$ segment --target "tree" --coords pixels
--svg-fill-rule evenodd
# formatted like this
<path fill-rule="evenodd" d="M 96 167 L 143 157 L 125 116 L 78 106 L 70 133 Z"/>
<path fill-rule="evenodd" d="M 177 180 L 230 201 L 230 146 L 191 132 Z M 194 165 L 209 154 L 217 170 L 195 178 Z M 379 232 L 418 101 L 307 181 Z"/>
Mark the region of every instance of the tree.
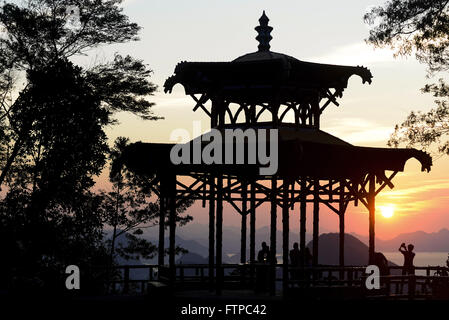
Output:
<path fill-rule="evenodd" d="M 91 192 L 95 177 L 105 166 L 108 149 L 104 127 L 115 123 L 114 114 L 119 111 L 127 111 L 146 119 L 159 119 L 150 111 L 153 104 L 146 99 L 157 89 L 149 80 L 151 72 L 142 61 L 116 54 L 114 60 L 86 69 L 74 65 L 69 59 L 98 46 L 137 40 L 137 34 L 140 28 L 123 14 L 119 0 L 29 0 L 20 5 L 9 3 L 0 4 L 0 26 L 3 30 L 0 41 L 0 185 L 3 189 L 0 204 L 0 229 L 2 252 L 9 252 L 12 258 L 1 266 L 7 268 L 0 273 L 16 284 L 26 282 L 47 286 L 64 265 L 74 263 L 85 265 L 96 263 L 106 264 L 108 260 L 102 237 L 103 228 L 102 197 Z M 79 24 L 75 29 L 67 23 L 71 5 L 79 8 Z"/>
<path fill-rule="evenodd" d="M 390 0 L 384 6 L 376 7 L 364 16 L 365 21 L 373 27 L 370 31 L 368 42 L 378 47 L 383 47 L 388 46 L 396 50 L 396 54 L 401 55 L 411 55 L 415 50 L 415 55 L 418 60 L 428 65 L 430 72 L 447 71 L 449 67 L 449 0 Z"/>
<path fill-rule="evenodd" d="M 127 169 L 125 165 L 110 171 L 109 179 L 112 184 L 112 191 L 108 192 L 102 191 L 103 201 L 102 206 L 105 218 L 105 222 L 112 227 L 112 235 L 109 243 L 110 251 L 111 263 L 114 263 L 117 255 L 127 260 L 132 258 L 136 260 L 141 258 L 148 259 L 153 258 L 157 251 L 157 247 L 148 241 L 140 237 L 143 233 L 143 229 L 153 227 L 159 224 L 159 201 L 154 201 L 152 194 L 147 185 L 150 178 L 140 175 L 136 175 Z M 129 144 L 129 140 L 123 137 L 116 138 L 116 140 L 113 147 L 110 152 L 110 157 L 111 163 L 117 162 L 126 148 Z M 184 216 L 180 215 L 191 205 L 192 202 L 185 202 L 177 208 L 177 221 L 181 226 L 191 221 L 192 217 L 188 215 Z M 117 239 L 124 234 L 127 242 L 125 246 L 122 242 L 117 248 Z M 186 251 L 178 247 L 176 252 L 184 252 Z"/>
<path fill-rule="evenodd" d="M 439 72 L 445 75 L 449 68 L 449 0 L 391 0 L 383 6 L 376 7 L 364 16 L 366 22 L 372 26 L 367 42 L 377 47 L 389 47 L 396 50 L 396 55 L 411 55 L 414 51 L 417 60 L 427 65 L 430 76 L 434 76 Z M 442 78 L 438 83 L 428 84 L 421 91 L 425 93 L 431 93 L 435 98 L 436 107 L 432 108 L 429 112 L 411 112 L 405 121 L 401 124 L 396 126 L 388 144 L 395 147 L 404 144 L 408 146 L 419 145 L 426 149 L 437 143 L 438 154 L 449 154 L 449 107 L 448 103 L 449 95 L 449 88 Z"/>
<path fill-rule="evenodd" d="M 108 119 L 108 113 L 100 107 L 100 100 L 89 88 L 79 69 L 67 61 L 59 61 L 52 67 L 36 71 L 32 70 L 28 72 L 28 86 L 17 99 L 17 108 L 11 111 L 10 117 L 14 120 L 14 125 L 26 127 L 29 135 L 19 153 L 7 178 L 7 192 L 1 202 L 0 211 L 1 222 L 0 233 L 5 238 L 0 244 L 4 252 L 14 251 L 10 257 L 17 257 L 5 263 L 19 281 L 12 283 L 13 287 L 30 284 L 35 285 L 40 282 L 47 288 L 56 286 L 55 277 L 64 266 L 71 264 L 75 261 L 81 267 L 101 256 L 102 224 L 101 216 L 98 214 L 101 203 L 99 197 L 91 193 L 90 189 L 94 183 L 93 177 L 99 174 L 105 162 L 105 154 L 108 149 L 103 128 Z"/>
<path fill-rule="evenodd" d="M 395 130 L 387 144 L 393 147 L 398 147 L 401 143 L 409 147 L 418 145 L 426 150 L 436 144 L 437 154 L 442 155 L 449 155 L 449 106 L 448 102 L 449 94 L 449 87 L 441 78 L 439 83 L 426 85 L 421 92 L 432 93 L 435 98 L 436 107 L 427 112 L 411 112 L 403 123 L 395 126 Z"/>
<path fill-rule="evenodd" d="M 4 161 L 1 167 L 0 182 L 1 187 L 17 155 L 24 146 L 29 133 L 26 121 L 17 126 L 11 118 L 11 112 L 21 104 L 26 103 L 25 98 L 32 99 L 32 97 L 23 95 L 21 100 L 8 99 L 14 90 L 26 90 L 29 83 L 19 86 L 20 82 L 13 81 L 24 77 L 19 74 L 32 70 L 40 70 L 50 67 L 59 61 L 67 59 L 75 55 L 85 54 L 87 50 L 103 45 L 138 40 L 137 34 L 140 28 L 137 24 L 130 22 L 119 6 L 122 0 L 30 0 L 23 6 L 7 3 L 0 6 L 0 26 L 5 30 L 0 40 L 0 95 L 5 98 L 0 100 L 2 126 L 5 136 L 9 136 L 8 152 L 2 154 Z M 102 107 L 112 114 L 118 111 L 128 111 L 147 119 L 158 119 L 151 111 L 152 103 L 146 100 L 147 96 L 152 95 L 156 88 L 149 80 L 150 71 L 142 61 L 116 54 L 114 61 L 98 65 L 88 70 L 83 70 L 83 74 L 93 90 L 101 100 Z M 80 25 L 74 29 L 67 23 L 69 14 L 67 8 L 78 7 Z M 109 117 L 109 125 L 114 120 Z"/>

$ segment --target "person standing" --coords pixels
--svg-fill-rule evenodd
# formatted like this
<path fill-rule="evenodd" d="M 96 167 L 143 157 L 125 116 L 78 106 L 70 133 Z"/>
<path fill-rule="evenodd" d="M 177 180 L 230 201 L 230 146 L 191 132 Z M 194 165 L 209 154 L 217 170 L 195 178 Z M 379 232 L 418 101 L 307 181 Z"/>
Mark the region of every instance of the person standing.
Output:
<path fill-rule="evenodd" d="M 297 283 L 299 287 L 300 273 L 299 269 L 300 265 L 300 259 L 301 253 L 297 242 L 296 241 L 293 245 L 293 249 L 292 250 L 291 249 L 289 254 L 290 258 L 290 264 L 292 269 L 290 273 L 291 277 L 292 282 L 293 280 L 293 285 Z"/>
<path fill-rule="evenodd" d="M 403 254 L 404 258 L 404 263 L 402 271 L 402 275 L 413 275 L 415 274 L 413 262 L 415 255 L 414 251 L 413 253 L 414 245 L 410 244 L 406 247 L 405 243 L 402 243 L 399 249 L 399 251 Z"/>
<path fill-rule="evenodd" d="M 262 248 L 258 253 L 257 259 L 256 274 L 256 286 L 255 288 L 256 292 L 266 292 L 268 283 L 268 275 L 269 275 L 268 271 L 270 255 L 270 251 L 269 246 L 265 243 L 267 242 L 262 242 Z"/>

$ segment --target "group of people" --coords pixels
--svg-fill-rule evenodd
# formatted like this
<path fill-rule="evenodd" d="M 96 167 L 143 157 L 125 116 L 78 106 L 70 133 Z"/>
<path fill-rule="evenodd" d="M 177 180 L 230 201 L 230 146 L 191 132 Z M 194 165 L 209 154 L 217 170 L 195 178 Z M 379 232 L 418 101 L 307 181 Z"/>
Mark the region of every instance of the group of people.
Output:
<path fill-rule="evenodd" d="M 302 253 L 297 242 L 295 242 L 292 249 L 289 254 L 290 260 L 290 264 L 293 266 L 305 266 L 307 267 L 312 265 L 312 255 L 308 247 L 305 248 L 304 255 Z M 275 259 L 276 264 L 276 258 L 271 256 L 271 253 L 269 247 L 266 242 L 262 242 L 262 247 L 258 254 L 257 259 L 258 263 L 270 263 L 271 259 Z"/>
<path fill-rule="evenodd" d="M 259 265 L 256 270 L 256 292 L 262 292 L 266 291 L 269 281 L 270 273 L 266 266 L 272 262 L 277 263 L 276 257 L 273 254 L 266 242 L 262 242 L 262 247 L 257 256 L 257 261 Z M 312 255 L 307 247 L 304 249 L 304 253 L 300 250 L 297 242 L 294 242 L 293 249 L 289 251 L 290 265 L 294 267 L 301 267 L 299 266 L 310 267 L 312 264 Z M 291 278 L 294 280 L 299 280 L 301 276 L 300 270 L 292 270 L 291 273 Z"/>
<path fill-rule="evenodd" d="M 297 267 L 301 266 L 308 267 L 312 266 L 312 255 L 308 247 L 305 247 L 304 254 L 301 251 L 297 242 L 295 242 L 292 249 L 289 254 L 290 261 L 290 265 Z M 402 270 L 402 275 L 414 274 L 414 266 L 413 261 L 415 256 L 414 249 L 414 245 L 412 244 L 405 245 L 403 242 L 398 250 L 404 255 L 404 262 Z M 269 247 L 266 242 L 262 242 L 262 249 L 258 252 L 257 261 L 260 263 L 270 263 L 273 258 L 275 264 L 276 262 L 276 257 L 273 257 L 270 251 Z M 385 275 L 389 273 L 388 261 L 384 255 L 380 252 L 376 252 L 374 259 L 375 259 L 374 264 L 378 266 L 380 270 L 381 275 Z"/>

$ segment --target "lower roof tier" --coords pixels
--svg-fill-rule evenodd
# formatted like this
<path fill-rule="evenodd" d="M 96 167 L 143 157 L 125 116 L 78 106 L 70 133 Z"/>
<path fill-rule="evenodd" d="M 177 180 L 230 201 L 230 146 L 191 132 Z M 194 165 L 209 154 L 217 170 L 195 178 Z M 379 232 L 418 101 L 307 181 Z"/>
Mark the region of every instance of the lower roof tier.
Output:
<path fill-rule="evenodd" d="M 425 152 L 414 149 L 381 148 L 354 146 L 336 137 L 317 129 L 280 128 L 277 137 L 277 153 L 271 156 L 267 150 L 266 154 L 271 164 L 276 164 L 277 170 L 275 174 L 279 179 L 297 179 L 303 177 L 322 179 L 343 179 L 347 178 L 358 179 L 369 173 L 380 173 L 386 171 L 403 171 L 406 162 L 411 158 L 417 159 L 421 164 L 422 171 L 430 171 L 432 164 L 432 157 Z M 234 155 L 232 163 L 236 162 L 235 154 L 238 149 L 245 150 L 244 164 L 205 164 L 203 159 L 196 159 L 201 163 L 194 163 L 193 155 L 194 149 L 204 151 L 209 142 L 200 140 L 208 136 L 210 132 L 203 135 L 185 144 L 177 144 L 178 154 L 184 154 L 184 163 L 173 165 L 170 154 L 174 144 L 148 143 L 137 142 L 128 146 L 120 159 L 113 164 L 113 171 L 122 165 L 139 174 L 151 175 L 155 174 L 162 175 L 186 175 L 194 173 L 219 174 L 234 176 L 249 176 L 253 179 L 269 178 L 271 174 L 262 174 L 260 169 L 268 166 L 260 164 L 265 162 L 256 157 L 255 162 L 248 163 L 248 150 L 255 146 L 246 140 L 242 143 L 232 140 L 226 140 L 226 135 L 223 128 L 220 132 L 224 138 L 215 145 L 222 150 L 222 163 L 225 163 L 226 150 L 233 150 Z M 186 150 L 190 153 L 186 157 Z"/>

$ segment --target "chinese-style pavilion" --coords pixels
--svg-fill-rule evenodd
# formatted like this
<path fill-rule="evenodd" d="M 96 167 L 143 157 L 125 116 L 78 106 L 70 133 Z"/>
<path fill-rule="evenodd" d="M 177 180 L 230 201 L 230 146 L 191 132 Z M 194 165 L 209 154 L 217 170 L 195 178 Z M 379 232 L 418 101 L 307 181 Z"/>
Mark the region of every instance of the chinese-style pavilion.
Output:
<path fill-rule="evenodd" d="M 318 264 L 319 209 L 321 204 L 329 208 L 339 216 L 339 249 L 340 265 L 344 267 L 344 247 L 345 213 L 349 203 L 365 205 L 369 213 L 369 262 L 373 263 L 375 248 L 375 197 L 386 187 L 393 188 L 392 180 L 398 172 L 402 172 L 408 159 L 415 158 L 422 164 L 422 171 L 431 169 L 432 159 L 427 153 L 413 149 L 376 148 L 355 146 L 320 130 L 320 116 L 330 104 L 339 105 L 337 99 L 341 97 L 350 77 L 357 74 L 364 83 L 372 83 L 372 74 L 367 68 L 359 66 L 343 66 L 305 62 L 287 55 L 270 51 L 271 28 L 264 11 L 257 27 L 258 51 L 244 55 L 230 62 L 181 62 L 176 66 L 174 75 L 167 79 L 164 86 L 165 92 L 171 92 L 176 83 L 182 85 L 195 102 L 194 111 L 201 110 L 210 117 L 210 127 L 221 131 L 228 129 L 269 128 L 278 129 L 278 172 L 270 176 L 261 175 L 258 170 L 259 164 L 237 164 L 233 165 L 196 163 L 175 165 L 170 160 L 170 150 L 174 144 L 137 143 L 131 144 L 123 155 L 121 163 L 139 174 L 148 176 L 150 184 L 160 199 L 159 252 L 159 264 L 164 265 L 164 235 L 167 220 L 169 227 L 169 269 L 175 278 L 175 250 L 176 208 L 182 202 L 188 200 L 202 200 L 204 205 L 209 202 L 209 276 L 219 292 L 221 286 L 223 200 L 229 203 L 241 214 L 241 262 L 246 263 L 247 219 L 249 215 L 250 265 L 256 261 L 255 240 L 256 209 L 263 203 L 270 202 L 270 243 L 272 258 L 276 253 L 277 207 L 282 207 L 283 281 L 284 287 L 288 280 L 287 264 L 289 253 L 290 210 L 295 210 L 295 204 L 299 203 L 300 219 L 300 248 L 303 252 L 306 245 L 306 202 L 313 203 L 313 266 Z M 270 264 L 275 265 L 275 259 L 270 259 Z"/>

